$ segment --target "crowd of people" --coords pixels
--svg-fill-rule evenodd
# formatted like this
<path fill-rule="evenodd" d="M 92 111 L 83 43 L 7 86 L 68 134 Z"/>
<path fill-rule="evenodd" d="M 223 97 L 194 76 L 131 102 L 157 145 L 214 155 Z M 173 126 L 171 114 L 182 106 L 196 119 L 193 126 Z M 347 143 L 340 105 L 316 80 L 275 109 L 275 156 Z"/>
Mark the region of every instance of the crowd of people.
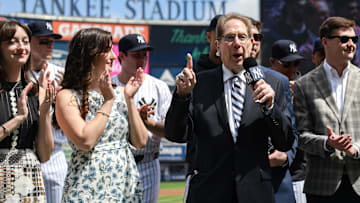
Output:
<path fill-rule="evenodd" d="M 84 28 L 77 32 L 70 41 L 65 67 L 59 67 L 48 62 L 52 56 L 54 41 L 63 37 L 53 31 L 50 23 L 39 21 L 26 25 L 14 20 L 0 21 L 0 169 L 0 202 L 157 202 L 160 183 L 160 168 L 159 159 L 161 138 L 180 143 L 187 143 L 188 172 L 184 202 L 234 202 L 317 203 L 360 202 L 360 129 L 359 120 L 360 69 L 351 62 L 356 52 L 356 44 L 359 38 L 355 33 L 355 21 L 342 17 L 327 17 L 319 27 L 319 38 L 315 40 L 312 52 L 313 69 L 302 75 L 298 68 L 305 60 L 294 41 L 287 39 L 281 39 L 273 42 L 269 59 L 270 67 L 259 66 L 256 61 L 261 52 L 262 23 L 249 17 L 234 13 L 215 16 L 210 23 L 206 34 L 210 52 L 201 56 L 194 67 L 191 54 L 187 54 L 187 64 L 176 77 L 176 87 L 172 95 L 166 84 L 143 71 L 150 51 L 154 50 L 141 34 L 129 34 L 120 38 L 118 57 L 114 53 L 111 33 L 99 28 Z M 68 164 L 61 146 L 65 141 L 69 143 L 73 151 Z M 115 58 L 121 62 L 121 73 L 110 77 Z"/>

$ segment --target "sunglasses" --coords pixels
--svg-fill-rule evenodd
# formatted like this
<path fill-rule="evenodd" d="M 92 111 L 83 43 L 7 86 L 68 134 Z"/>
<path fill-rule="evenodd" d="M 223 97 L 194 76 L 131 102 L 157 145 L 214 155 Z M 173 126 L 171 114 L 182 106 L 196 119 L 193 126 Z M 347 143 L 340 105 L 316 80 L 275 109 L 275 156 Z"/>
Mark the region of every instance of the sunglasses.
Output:
<path fill-rule="evenodd" d="M 281 62 L 279 59 L 278 61 L 284 68 L 297 67 L 298 67 L 301 62 L 300 60 L 289 62 Z"/>
<path fill-rule="evenodd" d="M 348 36 L 329 36 L 327 37 L 328 39 L 339 38 L 341 43 L 346 43 L 350 40 L 348 39 L 351 39 L 353 43 L 357 43 L 359 39 L 359 37 L 357 36 L 350 37 Z"/>
<path fill-rule="evenodd" d="M 264 35 L 262 34 L 253 34 L 253 37 L 255 41 L 257 41 L 261 42 L 262 38 L 263 40 Z"/>
<path fill-rule="evenodd" d="M 51 45 L 55 42 L 52 40 L 40 40 L 39 43 L 39 45 Z"/>

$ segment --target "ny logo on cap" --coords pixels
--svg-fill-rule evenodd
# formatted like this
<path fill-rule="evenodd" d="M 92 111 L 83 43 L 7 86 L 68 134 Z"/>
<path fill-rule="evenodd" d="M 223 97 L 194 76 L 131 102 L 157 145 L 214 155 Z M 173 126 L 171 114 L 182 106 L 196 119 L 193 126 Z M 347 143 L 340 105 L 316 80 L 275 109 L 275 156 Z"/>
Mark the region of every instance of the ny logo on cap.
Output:
<path fill-rule="evenodd" d="M 145 43 L 145 41 L 143 37 L 144 36 L 138 35 L 137 38 L 138 43 L 143 44 Z"/>
<path fill-rule="evenodd" d="M 297 53 L 297 49 L 296 44 L 292 44 L 294 43 L 290 44 L 289 45 L 289 52 L 292 53 Z"/>
<path fill-rule="evenodd" d="M 47 22 L 46 23 L 46 28 L 51 31 L 53 31 L 53 29 L 51 23 Z"/>

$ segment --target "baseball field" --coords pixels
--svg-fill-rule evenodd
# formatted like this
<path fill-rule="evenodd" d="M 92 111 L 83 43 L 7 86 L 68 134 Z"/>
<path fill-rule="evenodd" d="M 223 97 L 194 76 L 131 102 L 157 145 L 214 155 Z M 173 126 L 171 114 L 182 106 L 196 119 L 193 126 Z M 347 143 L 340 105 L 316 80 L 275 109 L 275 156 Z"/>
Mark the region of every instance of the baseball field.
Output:
<path fill-rule="evenodd" d="M 159 196 L 158 203 L 182 203 L 184 194 L 185 182 L 183 181 L 175 181 L 171 182 L 161 182 L 160 185 L 160 191 Z"/>

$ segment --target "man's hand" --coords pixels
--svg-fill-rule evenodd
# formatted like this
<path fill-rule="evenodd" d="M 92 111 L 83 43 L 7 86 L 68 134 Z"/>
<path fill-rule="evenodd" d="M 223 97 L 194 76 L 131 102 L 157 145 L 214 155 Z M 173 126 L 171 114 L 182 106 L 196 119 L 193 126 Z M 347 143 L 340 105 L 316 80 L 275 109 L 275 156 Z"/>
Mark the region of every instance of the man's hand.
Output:
<path fill-rule="evenodd" d="M 271 167 L 276 167 L 281 166 L 285 164 L 287 160 L 287 154 L 285 152 L 281 152 L 277 150 L 274 151 L 274 152 L 270 154 L 268 158 L 269 158 L 270 166 Z"/>
<path fill-rule="evenodd" d="M 266 103 L 269 108 L 273 105 L 275 94 L 274 90 L 272 89 L 270 85 L 266 83 L 263 79 L 262 79 L 257 82 L 256 83 L 253 88 L 253 99 L 257 102 L 261 104 Z"/>
<path fill-rule="evenodd" d="M 349 149 L 345 150 L 346 155 L 350 157 L 355 157 L 357 155 L 358 151 L 359 150 L 355 147 L 353 146 L 352 145 Z"/>
<path fill-rule="evenodd" d="M 62 81 L 64 76 L 64 72 L 60 70 L 59 69 L 55 75 L 55 80 L 58 85 L 60 85 Z"/>
<path fill-rule="evenodd" d="M 193 71 L 193 63 L 191 54 L 188 53 L 187 56 L 187 64 L 186 66 L 181 73 L 179 73 L 176 77 L 177 94 L 180 96 L 186 96 L 190 94 L 196 83 L 196 79 L 195 74 Z"/>
<path fill-rule="evenodd" d="M 328 133 L 327 146 L 328 144 L 331 148 L 332 147 L 341 151 L 346 151 L 353 147 L 353 146 L 351 143 L 352 137 L 351 139 L 350 135 L 345 135 L 339 136 L 341 135 L 336 135 L 328 125 L 327 128 Z"/>
<path fill-rule="evenodd" d="M 154 106 L 150 106 L 150 104 L 146 104 L 142 106 L 138 109 L 138 110 L 140 114 L 140 116 L 142 119 L 146 127 L 155 126 L 156 124 L 156 122 L 151 119 L 150 118 L 151 115 L 155 115 L 153 114 L 155 113 Z"/>

